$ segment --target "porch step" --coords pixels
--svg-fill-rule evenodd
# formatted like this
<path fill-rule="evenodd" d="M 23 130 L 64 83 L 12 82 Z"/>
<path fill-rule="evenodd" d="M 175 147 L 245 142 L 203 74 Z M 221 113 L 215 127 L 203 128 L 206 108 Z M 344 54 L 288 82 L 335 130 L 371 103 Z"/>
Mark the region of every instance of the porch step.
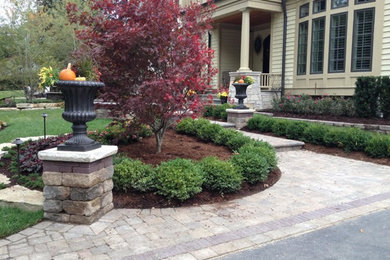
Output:
<path fill-rule="evenodd" d="M 221 126 L 225 128 L 235 128 L 235 124 L 227 122 L 223 122 L 210 120 L 211 123 L 220 125 Z"/>

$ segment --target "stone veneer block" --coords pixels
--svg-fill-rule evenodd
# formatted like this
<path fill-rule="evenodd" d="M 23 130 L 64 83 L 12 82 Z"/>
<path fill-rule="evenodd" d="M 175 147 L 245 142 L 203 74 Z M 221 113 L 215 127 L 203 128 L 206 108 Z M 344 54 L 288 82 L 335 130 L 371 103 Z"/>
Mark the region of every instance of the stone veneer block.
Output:
<path fill-rule="evenodd" d="M 112 196 L 113 183 L 112 179 L 114 171 L 112 157 L 117 151 L 117 146 L 102 146 L 101 148 L 86 152 L 58 151 L 55 148 L 39 152 L 38 156 L 43 162 L 43 173 L 42 177 L 45 185 L 43 194 L 44 196 L 44 201 L 43 205 L 45 218 L 53 221 L 60 222 L 82 224 L 91 224 L 113 208 L 113 194 Z"/>
<path fill-rule="evenodd" d="M 228 115 L 227 121 L 230 123 L 234 123 L 236 128 L 239 129 L 245 126 L 246 126 L 248 120 L 253 117 L 255 110 L 249 109 L 226 109 L 226 111 Z"/>

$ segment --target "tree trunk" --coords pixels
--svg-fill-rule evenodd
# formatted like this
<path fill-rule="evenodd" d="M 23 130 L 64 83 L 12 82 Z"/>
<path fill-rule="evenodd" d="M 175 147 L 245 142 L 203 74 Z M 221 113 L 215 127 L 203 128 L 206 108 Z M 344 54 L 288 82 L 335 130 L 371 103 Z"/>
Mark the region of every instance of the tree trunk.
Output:
<path fill-rule="evenodd" d="M 160 153 L 164 135 L 165 133 L 165 128 L 161 129 L 159 131 L 155 132 L 156 144 L 156 153 Z"/>

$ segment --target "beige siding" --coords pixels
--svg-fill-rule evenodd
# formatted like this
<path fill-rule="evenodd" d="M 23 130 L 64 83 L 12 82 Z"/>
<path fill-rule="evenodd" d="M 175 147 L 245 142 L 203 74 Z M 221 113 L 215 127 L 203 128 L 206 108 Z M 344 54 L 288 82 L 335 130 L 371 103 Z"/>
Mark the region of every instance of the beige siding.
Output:
<path fill-rule="evenodd" d="M 390 0 L 385 0 L 384 13 L 384 21 L 383 34 L 383 38 L 382 43 L 383 41 L 382 50 L 382 58 L 381 71 L 381 75 L 386 76 L 390 76 Z"/>
<path fill-rule="evenodd" d="M 230 72 L 237 71 L 240 66 L 240 51 L 241 33 L 240 28 L 231 28 L 221 27 L 221 38 L 220 53 L 221 57 L 223 57 L 220 61 L 220 65 L 219 76 L 222 83 L 222 76 L 224 72 Z"/>
<path fill-rule="evenodd" d="M 287 5 L 287 13 L 288 21 L 287 25 L 286 56 L 286 61 L 285 88 L 293 88 L 294 68 L 294 63 L 295 37 L 296 9 L 295 1 L 294 1 Z M 271 69 L 270 73 L 282 73 L 282 60 L 283 36 L 283 13 L 276 13 L 272 15 L 271 24 Z"/>

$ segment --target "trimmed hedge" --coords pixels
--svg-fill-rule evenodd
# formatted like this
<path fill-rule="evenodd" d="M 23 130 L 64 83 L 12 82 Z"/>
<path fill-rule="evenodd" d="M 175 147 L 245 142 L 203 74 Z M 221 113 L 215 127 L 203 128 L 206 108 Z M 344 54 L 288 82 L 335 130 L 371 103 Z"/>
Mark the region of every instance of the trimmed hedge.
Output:
<path fill-rule="evenodd" d="M 310 143 L 320 145 L 324 145 L 330 147 L 338 147 L 343 149 L 347 152 L 354 151 L 364 152 L 371 157 L 390 157 L 390 135 L 368 132 L 357 128 L 337 127 L 324 125 L 317 123 L 310 123 L 298 121 L 290 121 L 286 123 L 284 119 L 279 119 L 261 115 L 257 115 L 248 121 L 248 128 L 261 131 L 262 132 L 272 132 L 278 135 L 300 140 Z"/>
<path fill-rule="evenodd" d="M 233 108 L 234 106 L 227 103 L 219 105 L 209 105 L 204 107 L 203 117 L 213 117 L 216 119 L 220 119 L 226 121 L 227 119 L 227 114 L 226 109 Z"/>

